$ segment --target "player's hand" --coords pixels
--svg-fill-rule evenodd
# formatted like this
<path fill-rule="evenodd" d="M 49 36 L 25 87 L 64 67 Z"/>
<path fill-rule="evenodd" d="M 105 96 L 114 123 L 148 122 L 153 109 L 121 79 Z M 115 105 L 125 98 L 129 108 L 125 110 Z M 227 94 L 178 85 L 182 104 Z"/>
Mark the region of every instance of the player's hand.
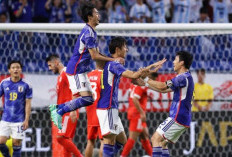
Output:
<path fill-rule="evenodd" d="M 140 115 L 142 122 L 146 122 L 146 115 L 143 111 L 141 114 L 140 112 Z"/>
<path fill-rule="evenodd" d="M 118 62 L 123 65 L 125 64 L 125 59 L 124 58 L 118 57 L 119 58 L 115 58 L 114 61 Z"/>
<path fill-rule="evenodd" d="M 153 72 L 159 71 L 157 70 L 160 69 L 162 66 L 166 61 L 165 57 L 164 59 L 161 60 L 150 65 L 145 68 L 148 69 Z"/>
<path fill-rule="evenodd" d="M 136 85 L 143 86 L 145 86 L 145 84 L 142 78 L 137 78 L 139 79 L 132 79 L 132 83 Z"/>
<path fill-rule="evenodd" d="M 22 125 L 23 126 L 23 130 L 24 130 L 28 129 L 29 123 L 27 120 L 25 120 Z"/>
<path fill-rule="evenodd" d="M 77 120 L 77 115 L 76 111 L 72 111 L 72 113 L 71 111 L 69 115 L 71 120 L 74 124 Z"/>

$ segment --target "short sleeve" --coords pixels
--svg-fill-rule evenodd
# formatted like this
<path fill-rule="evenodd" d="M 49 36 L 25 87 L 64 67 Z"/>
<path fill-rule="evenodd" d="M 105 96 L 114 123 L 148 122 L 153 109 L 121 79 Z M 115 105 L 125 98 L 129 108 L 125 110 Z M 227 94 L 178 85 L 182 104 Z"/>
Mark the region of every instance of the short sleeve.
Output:
<path fill-rule="evenodd" d="M 138 86 L 136 86 L 134 90 L 134 95 L 133 96 L 137 97 L 139 100 L 142 96 L 144 91 L 142 88 L 143 87 Z"/>
<path fill-rule="evenodd" d="M 32 97 L 32 95 L 33 91 L 31 86 L 29 85 L 27 86 L 26 95 L 26 99 L 31 99 Z"/>
<path fill-rule="evenodd" d="M 124 71 L 126 71 L 125 67 L 121 64 L 117 62 L 111 62 L 109 69 L 112 73 L 118 75 L 116 76 L 120 76 Z"/>
<path fill-rule="evenodd" d="M 173 90 L 178 89 L 176 88 L 181 88 L 185 87 L 187 82 L 186 83 L 186 78 L 184 76 L 180 75 L 176 77 L 175 77 L 172 79 L 168 81 L 167 86 Z"/>
<path fill-rule="evenodd" d="M 96 42 L 97 44 L 97 40 L 95 36 L 93 31 L 92 30 L 88 30 L 86 33 L 84 38 L 85 42 L 85 46 L 87 49 L 96 48 L 97 46 Z"/>

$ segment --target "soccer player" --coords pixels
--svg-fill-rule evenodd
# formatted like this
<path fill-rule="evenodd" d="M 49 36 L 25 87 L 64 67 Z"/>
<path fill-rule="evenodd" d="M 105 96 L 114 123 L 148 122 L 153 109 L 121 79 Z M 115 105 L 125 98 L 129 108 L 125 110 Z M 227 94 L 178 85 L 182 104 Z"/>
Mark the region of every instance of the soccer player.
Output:
<path fill-rule="evenodd" d="M 103 149 L 103 157 L 112 157 L 117 154 L 117 153 L 123 146 L 126 142 L 126 137 L 122 123 L 120 118 L 118 115 L 118 88 L 121 76 L 128 78 L 135 79 L 139 78 L 141 76 L 151 68 L 155 67 L 157 72 L 158 68 L 167 60 L 161 60 L 163 61 L 158 62 L 136 72 L 131 71 L 125 69 L 123 65 L 118 62 L 112 61 L 107 62 L 104 67 L 102 76 L 101 87 L 101 96 L 98 103 L 97 108 L 97 114 L 100 126 L 104 144 Z M 125 58 L 126 54 L 128 50 L 126 44 L 126 40 L 121 37 L 117 37 L 112 39 L 109 46 L 109 50 L 113 58 L 116 58 L 120 57 Z"/>
<path fill-rule="evenodd" d="M 124 59 L 119 57 L 117 58 L 112 58 L 104 56 L 99 53 L 97 38 L 97 34 L 95 31 L 96 26 L 99 24 L 100 17 L 98 11 L 90 2 L 85 2 L 81 8 L 81 17 L 86 23 L 85 27 L 82 30 L 78 38 L 74 48 L 74 52 L 68 63 L 66 73 L 68 74 L 68 78 L 71 90 L 73 95 L 80 93 L 80 98 L 74 98 L 72 101 L 64 103 L 58 106 L 56 104 L 50 105 L 51 117 L 55 125 L 60 129 L 62 128 L 61 121 L 61 116 L 65 113 L 75 110 L 81 107 L 85 107 L 93 104 L 94 100 L 92 96 L 92 90 L 87 74 L 90 70 L 90 64 L 93 60 L 105 62 L 106 61 L 117 61 L 124 64 Z M 56 107 L 59 109 L 56 111 Z"/>
<path fill-rule="evenodd" d="M 62 155 L 65 157 L 71 157 L 72 153 L 77 157 L 82 157 L 81 153 L 80 152 L 75 145 L 72 140 L 75 134 L 78 116 L 79 116 L 78 109 L 77 111 L 73 111 L 69 113 L 64 114 L 62 117 L 62 123 L 63 129 L 59 130 L 55 128 L 53 129 L 53 133 L 54 135 L 55 133 L 57 142 L 63 147 Z M 47 57 L 46 61 L 50 70 L 55 74 L 59 74 L 57 81 L 56 89 L 57 93 L 57 104 L 65 103 L 66 102 L 72 100 L 72 93 L 70 89 L 69 88 L 69 84 L 66 73 L 66 69 L 62 63 L 58 55 L 56 54 L 52 54 L 48 57 Z M 53 151 L 60 151 L 54 149 L 55 147 L 55 143 L 53 146 Z"/>
<path fill-rule="evenodd" d="M 164 93 L 170 92 L 174 91 L 173 99 L 169 113 L 169 117 L 162 123 L 159 126 L 156 131 L 153 135 L 151 139 L 153 147 L 153 157 L 169 156 L 169 153 L 167 145 L 168 142 L 175 143 L 187 128 L 189 128 L 191 120 L 191 103 L 193 95 L 194 85 L 193 79 L 189 70 L 192 63 L 193 57 L 189 52 L 184 51 L 180 51 L 176 53 L 175 59 L 173 62 L 174 70 L 178 75 L 172 79 L 165 82 L 161 82 L 152 80 L 148 78 L 144 79 L 146 86 L 156 91 Z"/>
<path fill-rule="evenodd" d="M 148 88 L 144 86 L 141 86 L 135 85 L 131 83 L 130 89 L 129 106 L 128 110 L 129 130 L 129 138 L 121 154 L 121 157 L 125 157 L 128 156 L 134 145 L 137 140 L 139 136 L 141 141 L 142 146 L 150 157 L 152 154 L 152 147 L 150 143 L 148 130 L 146 122 L 146 113 L 147 97 L 147 92 Z M 158 76 L 158 74 L 153 72 L 149 76 L 150 79 L 155 80 Z"/>
<path fill-rule="evenodd" d="M 99 69 L 99 62 L 97 62 L 96 67 L 96 69 L 92 71 L 88 74 L 88 77 L 90 81 L 93 91 L 94 101 L 95 99 L 94 104 L 86 107 L 87 121 L 87 140 L 88 138 L 87 145 L 85 151 L 85 157 L 92 157 L 93 155 L 93 149 L 97 138 L 98 136 L 101 141 L 101 148 L 100 146 L 99 156 L 102 157 L 102 153 L 103 145 L 102 139 L 101 132 L 98 119 L 96 112 L 96 110 L 99 98 L 100 98 L 100 93 L 101 89 L 100 84 L 101 80 L 102 70 Z"/>
<path fill-rule="evenodd" d="M 2 118 L 0 122 L 0 150 L 4 157 L 10 157 L 8 147 L 7 149 L 6 143 L 7 139 L 11 136 L 13 140 L 13 157 L 20 157 L 21 155 L 21 144 L 22 140 L 24 137 L 24 132 L 28 127 L 29 119 L 31 111 L 32 89 L 32 88 L 25 80 L 21 78 L 22 70 L 22 65 L 20 61 L 12 60 L 8 65 L 8 70 L 10 74 L 10 77 L 3 80 L 0 84 L 0 98 L 3 94 L 4 96 L 4 102 Z"/>

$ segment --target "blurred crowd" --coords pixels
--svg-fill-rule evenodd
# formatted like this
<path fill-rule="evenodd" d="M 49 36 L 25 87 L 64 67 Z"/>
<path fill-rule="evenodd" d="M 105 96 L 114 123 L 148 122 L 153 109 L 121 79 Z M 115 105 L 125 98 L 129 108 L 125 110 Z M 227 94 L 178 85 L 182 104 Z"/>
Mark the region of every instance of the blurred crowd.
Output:
<path fill-rule="evenodd" d="M 96 7 L 98 9 L 101 16 L 101 22 L 106 23 L 225 23 L 232 22 L 232 0 L 90 0 Z M 37 23 L 82 23 L 78 9 L 85 0 L 0 0 L 0 23 L 30 23 L 32 22 Z"/>

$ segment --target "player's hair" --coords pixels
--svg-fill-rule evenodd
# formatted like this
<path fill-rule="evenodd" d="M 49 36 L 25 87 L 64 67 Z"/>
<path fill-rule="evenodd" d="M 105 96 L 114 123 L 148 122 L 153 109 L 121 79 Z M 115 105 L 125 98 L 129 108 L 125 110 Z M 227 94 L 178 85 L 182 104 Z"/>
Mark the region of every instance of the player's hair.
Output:
<path fill-rule="evenodd" d="M 151 78 L 152 76 L 152 79 L 156 79 L 158 77 L 158 73 L 154 72 L 151 72 L 150 75 Z"/>
<path fill-rule="evenodd" d="M 80 12 L 82 20 L 87 23 L 90 22 L 88 20 L 88 16 L 93 16 L 93 10 L 95 7 L 91 2 L 87 1 L 88 2 L 83 2 L 83 3 L 80 8 Z"/>
<path fill-rule="evenodd" d="M 184 65 L 186 69 L 189 69 L 192 63 L 193 59 L 193 55 L 186 51 L 180 51 L 176 53 L 176 56 L 179 56 L 179 61 L 184 61 Z"/>
<path fill-rule="evenodd" d="M 52 54 L 50 55 L 46 58 L 46 62 L 51 61 L 55 59 L 61 59 L 58 57 L 60 56 L 56 54 Z"/>
<path fill-rule="evenodd" d="M 121 49 L 126 43 L 126 42 L 125 38 L 121 37 L 117 37 L 113 38 L 110 42 L 109 46 L 109 50 L 111 54 L 114 54 L 117 47 Z"/>
<path fill-rule="evenodd" d="M 205 73 L 205 69 L 203 68 L 199 69 L 196 70 L 197 74 L 200 72 Z"/>
<path fill-rule="evenodd" d="M 18 63 L 20 66 L 22 70 L 23 66 L 22 63 L 18 60 L 13 60 L 9 62 L 8 65 L 8 69 L 10 69 L 11 65 L 14 63 Z"/>

